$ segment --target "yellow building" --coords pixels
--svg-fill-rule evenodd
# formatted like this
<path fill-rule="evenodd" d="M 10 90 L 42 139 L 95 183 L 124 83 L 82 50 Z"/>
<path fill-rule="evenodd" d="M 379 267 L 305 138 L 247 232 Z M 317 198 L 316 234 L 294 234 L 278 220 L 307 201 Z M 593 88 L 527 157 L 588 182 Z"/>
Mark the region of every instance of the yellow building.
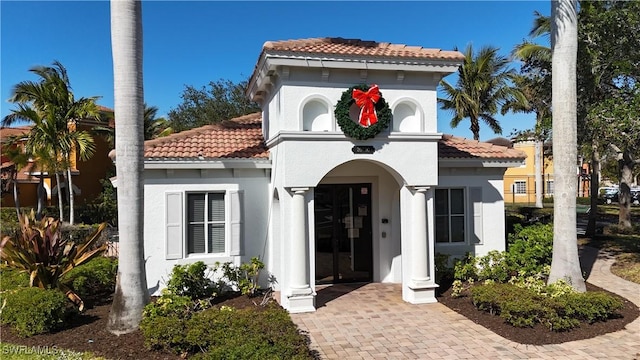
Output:
<path fill-rule="evenodd" d="M 513 143 L 509 140 L 505 138 L 498 138 L 487 141 L 499 145 L 506 145 L 524 152 L 527 156 L 523 165 L 519 167 L 508 168 L 504 175 L 504 199 L 505 203 L 520 203 L 535 204 L 536 198 L 536 179 L 535 160 L 536 148 L 535 141 L 520 141 Z M 541 169 L 543 181 L 542 186 L 542 193 L 544 197 L 552 197 L 554 188 L 553 167 L 553 161 L 550 150 L 550 144 L 539 145 L 538 156 L 544 160 L 541 164 Z"/>
<path fill-rule="evenodd" d="M 71 156 L 71 171 L 73 183 L 75 204 L 79 206 L 94 199 L 102 190 L 100 180 L 105 178 L 109 170 L 114 166 L 108 154 L 112 146 L 103 137 L 94 135 L 95 153 L 89 161 L 78 161 L 74 151 Z M 21 147 L 31 129 L 30 125 L 17 128 L 3 128 L 0 132 L 0 144 L 3 148 L 0 173 L 2 177 L 10 177 L 12 172 L 16 172 L 18 188 L 18 197 L 20 205 L 24 207 L 35 207 L 38 199 L 37 191 L 40 180 L 40 170 L 37 165 L 36 161 L 30 160 L 25 167 L 17 169 L 5 152 L 4 144 L 11 136 L 25 136 L 17 145 Z M 43 180 L 43 185 L 46 192 L 46 205 L 57 205 L 57 197 L 59 193 L 63 193 L 63 203 L 68 204 L 68 192 L 65 174 L 61 174 L 61 187 L 57 186 L 54 175 L 46 172 L 42 172 Z M 90 131 L 97 125 L 105 126 L 93 120 L 81 120 L 74 124 L 72 130 L 76 129 Z M 10 189 L 5 189 L 8 193 L 4 193 L 0 201 L 0 207 L 14 207 L 15 203 Z M 99 107 L 101 112 L 114 112 L 109 108 Z"/>

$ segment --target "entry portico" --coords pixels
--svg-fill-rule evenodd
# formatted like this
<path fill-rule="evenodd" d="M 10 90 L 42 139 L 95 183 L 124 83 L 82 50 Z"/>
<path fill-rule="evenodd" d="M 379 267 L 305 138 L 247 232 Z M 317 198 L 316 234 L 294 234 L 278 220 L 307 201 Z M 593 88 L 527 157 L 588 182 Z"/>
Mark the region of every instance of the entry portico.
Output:
<path fill-rule="evenodd" d="M 148 282 L 152 286 L 175 265 L 200 260 L 212 264 L 216 261 L 244 262 L 257 255 L 265 262 L 267 273 L 282 305 L 291 312 L 315 311 L 316 285 L 344 282 L 385 282 L 402 284 L 402 298 L 409 303 L 435 303 L 435 252 L 461 256 L 468 252 L 479 255 L 504 248 L 504 225 L 501 175 L 507 167 L 521 165 L 524 155 L 512 149 L 444 135 L 437 131 L 437 86 L 442 77 L 457 70 L 463 58 L 459 52 L 340 38 L 319 38 L 265 43 L 248 86 L 247 95 L 262 106 L 262 112 L 145 143 L 145 209 L 164 209 L 145 214 L 145 248 Z M 389 104 L 389 124 L 363 138 L 346 129 L 336 109 L 344 103 L 345 93 L 350 101 L 354 85 L 379 90 L 380 98 L 374 105 Z M 354 101 L 347 120 L 362 123 L 363 108 Z M 149 224 L 165 223 L 160 231 Z M 217 208 L 215 215 L 206 209 Z M 205 211 L 200 218 L 193 215 Z"/>

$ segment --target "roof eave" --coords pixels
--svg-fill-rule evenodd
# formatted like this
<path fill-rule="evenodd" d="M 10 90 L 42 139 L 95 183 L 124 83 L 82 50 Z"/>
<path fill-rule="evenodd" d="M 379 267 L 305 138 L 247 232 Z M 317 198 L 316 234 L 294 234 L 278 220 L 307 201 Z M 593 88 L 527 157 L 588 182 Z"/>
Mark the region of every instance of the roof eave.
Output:
<path fill-rule="evenodd" d="M 443 77 L 457 71 L 459 67 L 463 63 L 462 59 L 403 57 L 393 57 L 349 55 L 343 56 L 335 54 L 317 53 L 305 53 L 286 51 L 263 50 L 261 53 L 247 87 L 246 94 L 252 101 L 257 101 L 258 93 L 268 84 L 272 83 L 271 75 L 277 72 L 279 67 L 316 68 L 391 71 L 426 72 L 437 73 Z"/>
<path fill-rule="evenodd" d="M 246 159 L 240 159 L 236 158 L 230 159 L 203 159 L 203 160 L 196 158 L 145 158 L 144 163 L 144 170 L 163 169 L 271 169 L 271 160 L 266 158 Z"/>
<path fill-rule="evenodd" d="M 493 168 L 503 168 L 518 167 L 524 164 L 524 158 L 510 158 L 508 159 L 500 158 L 446 158 L 439 157 L 439 167 L 448 168 L 474 167 Z"/>

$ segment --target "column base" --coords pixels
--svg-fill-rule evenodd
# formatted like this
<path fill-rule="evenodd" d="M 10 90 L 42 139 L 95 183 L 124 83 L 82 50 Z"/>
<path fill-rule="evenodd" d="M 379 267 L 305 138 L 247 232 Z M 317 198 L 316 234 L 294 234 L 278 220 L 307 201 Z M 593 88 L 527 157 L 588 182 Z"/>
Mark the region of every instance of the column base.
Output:
<path fill-rule="evenodd" d="M 316 311 L 315 304 L 315 294 L 311 293 L 311 295 L 308 290 L 306 294 L 293 294 L 287 296 L 288 304 L 288 308 L 287 310 L 291 313 L 299 313 L 314 312 Z"/>
<path fill-rule="evenodd" d="M 403 289 L 403 300 L 412 304 L 437 303 L 436 294 L 436 290 L 440 285 L 433 283 L 417 283 L 413 281 L 408 287 Z"/>

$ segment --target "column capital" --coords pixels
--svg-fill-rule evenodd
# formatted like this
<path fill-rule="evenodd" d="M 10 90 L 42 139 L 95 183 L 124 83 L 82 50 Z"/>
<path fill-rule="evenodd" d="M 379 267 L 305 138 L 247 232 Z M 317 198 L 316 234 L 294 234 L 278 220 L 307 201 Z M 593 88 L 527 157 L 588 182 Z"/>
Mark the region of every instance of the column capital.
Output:
<path fill-rule="evenodd" d="M 307 187 L 293 187 L 289 188 L 291 192 L 292 192 L 296 194 L 303 194 L 309 190 L 311 188 Z"/>
<path fill-rule="evenodd" d="M 425 192 L 427 191 L 432 187 L 428 186 L 412 186 L 415 192 Z"/>

